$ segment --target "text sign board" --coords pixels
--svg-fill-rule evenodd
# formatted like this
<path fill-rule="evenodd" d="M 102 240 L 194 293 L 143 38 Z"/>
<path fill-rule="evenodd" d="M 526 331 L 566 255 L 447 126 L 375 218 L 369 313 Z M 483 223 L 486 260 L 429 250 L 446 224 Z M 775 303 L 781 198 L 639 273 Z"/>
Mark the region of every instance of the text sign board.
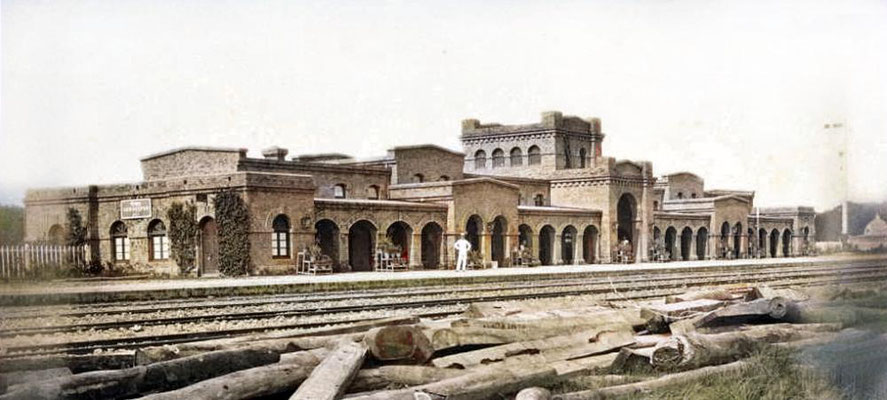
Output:
<path fill-rule="evenodd" d="M 121 219 L 137 219 L 150 218 L 152 214 L 151 199 L 134 199 L 132 200 L 122 200 L 120 204 L 120 209 Z"/>

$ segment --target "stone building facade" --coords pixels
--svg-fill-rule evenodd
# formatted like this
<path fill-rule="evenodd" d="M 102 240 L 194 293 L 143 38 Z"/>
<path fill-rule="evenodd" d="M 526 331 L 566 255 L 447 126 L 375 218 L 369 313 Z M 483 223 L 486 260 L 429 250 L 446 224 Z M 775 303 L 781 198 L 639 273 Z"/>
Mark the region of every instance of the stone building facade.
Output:
<path fill-rule="evenodd" d="M 464 233 L 487 265 L 509 266 L 521 249 L 542 265 L 758 257 L 783 257 L 804 254 L 815 237 L 812 207 L 754 208 L 754 191 L 706 190 L 701 177 L 687 172 L 656 177 L 650 162 L 613 159 L 604 155 L 601 121 L 545 112 L 538 123 L 515 125 L 490 124 L 471 119 L 462 122 L 463 153 L 432 145 L 395 147 L 376 159 L 357 159 L 341 154 L 302 155 L 288 158 L 288 150 L 274 146 L 263 151 L 263 158 L 249 158 L 245 149 L 188 147 L 142 158 L 143 182 L 128 184 L 28 190 L 26 198 L 26 241 L 56 241 L 63 236 L 67 208 L 77 209 L 87 222 L 89 243 L 96 257 L 106 263 L 131 266 L 148 271 L 175 274 L 178 269 L 164 246 L 167 211 L 175 201 L 197 206 L 200 231 L 198 262 L 201 275 L 218 271 L 218 235 L 212 198 L 225 189 L 239 193 L 249 209 L 252 271 L 292 272 L 297 253 L 315 244 L 334 261 L 336 271 L 372 271 L 377 245 L 386 238 L 402 248 L 402 255 L 413 268 L 445 268 L 454 265 L 453 242 Z"/>

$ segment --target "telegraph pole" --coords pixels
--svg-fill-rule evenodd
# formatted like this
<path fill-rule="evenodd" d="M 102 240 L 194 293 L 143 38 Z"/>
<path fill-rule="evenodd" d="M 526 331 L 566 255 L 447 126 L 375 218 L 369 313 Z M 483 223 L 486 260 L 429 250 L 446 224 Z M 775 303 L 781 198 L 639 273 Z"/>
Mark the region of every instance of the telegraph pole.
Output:
<path fill-rule="evenodd" d="M 824 128 L 828 130 L 830 129 L 839 130 L 839 132 L 842 136 L 842 146 L 839 151 L 840 163 L 840 171 L 842 175 L 843 181 L 842 214 L 842 240 L 846 238 L 849 234 L 848 225 L 848 203 L 849 191 L 848 156 L 848 129 L 843 121 L 837 123 L 825 124 Z"/>

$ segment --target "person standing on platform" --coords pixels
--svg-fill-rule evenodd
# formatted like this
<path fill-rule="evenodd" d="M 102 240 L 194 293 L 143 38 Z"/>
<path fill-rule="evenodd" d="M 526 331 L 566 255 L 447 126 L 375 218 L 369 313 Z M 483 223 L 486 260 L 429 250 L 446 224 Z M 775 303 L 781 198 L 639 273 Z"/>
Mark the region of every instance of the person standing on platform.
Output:
<path fill-rule="evenodd" d="M 465 234 L 463 233 L 459 239 L 455 242 L 454 247 L 456 251 L 457 255 L 456 271 L 465 271 L 467 264 L 468 252 L 472 249 L 472 245 L 469 241 L 465 239 Z"/>

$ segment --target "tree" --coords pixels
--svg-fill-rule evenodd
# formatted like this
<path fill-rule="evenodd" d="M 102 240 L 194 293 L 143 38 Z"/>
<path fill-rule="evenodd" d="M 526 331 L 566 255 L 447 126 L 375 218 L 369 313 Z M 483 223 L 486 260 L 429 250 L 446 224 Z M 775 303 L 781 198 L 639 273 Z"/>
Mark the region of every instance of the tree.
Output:
<path fill-rule="evenodd" d="M 87 234 L 87 230 L 83 223 L 82 217 L 79 211 L 74 208 L 68 208 L 66 214 L 66 244 L 72 246 L 80 246 L 86 244 Z"/>
<path fill-rule="evenodd" d="M 196 207 L 192 204 L 185 204 L 178 202 L 173 202 L 167 212 L 167 216 L 170 223 L 168 234 L 170 242 L 170 247 L 171 255 L 177 264 L 182 274 L 187 274 L 194 270 L 195 266 L 198 229 L 198 224 L 196 220 Z"/>
<path fill-rule="evenodd" d="M 219 270 L 226 275 L 242 275 L 248 272 L 250 261 L 250 244 L 248 235 L 250 219 L 249 212 L 243 199 L 236 193 L 232 191 L 223 191 L 215 197 L 214 204 L 218 226 L 219 242 Z"/>
<path fill-rule="evenodd" d="M 6 205 L 0 206 L 0 245 L 10 245 L 19 244 L 23 241 L 24 210 L 21 206 Z"/>

